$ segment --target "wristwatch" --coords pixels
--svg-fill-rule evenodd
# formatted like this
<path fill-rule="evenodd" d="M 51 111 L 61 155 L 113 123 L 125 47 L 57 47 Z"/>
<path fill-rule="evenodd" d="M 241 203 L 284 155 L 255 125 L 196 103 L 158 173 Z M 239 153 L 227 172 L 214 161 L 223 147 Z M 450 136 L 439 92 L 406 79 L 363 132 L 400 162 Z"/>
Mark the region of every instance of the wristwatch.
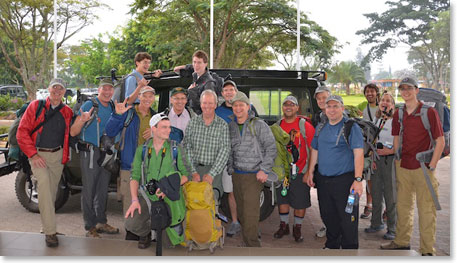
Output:
<path fill-rule="evenodd" d="M 362 182 L 363 178 L 361 177 L 356 177 L 355 176 L 354 181 L 361 182 Z"/>
<path fill-rule="evenodd" d="M 433 172 L 434 170 L 435 172 L 435 168 L 434 167 L 430 167 L 429 170 Z"/>

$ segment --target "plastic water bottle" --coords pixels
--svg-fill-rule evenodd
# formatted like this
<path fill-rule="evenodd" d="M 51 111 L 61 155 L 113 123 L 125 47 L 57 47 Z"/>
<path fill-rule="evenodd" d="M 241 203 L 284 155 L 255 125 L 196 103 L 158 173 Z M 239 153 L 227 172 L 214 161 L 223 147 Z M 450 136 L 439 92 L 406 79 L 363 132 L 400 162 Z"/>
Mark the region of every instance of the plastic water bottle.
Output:
<path fill-rule="evenodd" d="M 346 213 L 351 214 L 353 212 L 353 208 L 354 206 L 357 202 L 358 196 L 357 194 L 354 194 L 354 190 L 352 190 L 352 191 L 348 197 L 347 206 L 346 204 L 345 211 Z"/>

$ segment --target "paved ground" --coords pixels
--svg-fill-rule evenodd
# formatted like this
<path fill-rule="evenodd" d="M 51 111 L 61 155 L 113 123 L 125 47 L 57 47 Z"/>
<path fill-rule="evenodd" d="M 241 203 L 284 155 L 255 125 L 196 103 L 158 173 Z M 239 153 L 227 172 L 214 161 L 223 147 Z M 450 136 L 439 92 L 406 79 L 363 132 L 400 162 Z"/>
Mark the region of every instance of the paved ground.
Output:
<path fill-rule="evenodd" d="M 279 224 L 279 218 L 276 209 L 268 219 L 261 223 L 262 241 L 262 246 L 270 248 L 292 248 L 319 249 L 323 247 L 326 238 L 317 238 L 314 234 L 322 226 L 317 205 L 316 191 L 312 189 L 312 207 L 307 211 L 303 227 L 304 243 L 295 243 L 290 235 L 278 241 L 272 237 Z M 0 178 L 0 224 L 0 231 L 13 231 L 39 233 L 40 229 L 40 219 L 39 214 L 34 214 L 26 211 L 16 199 L 14 188 L 15 173 Z M 439 191 L 442 210 L 438 212 L 436 252 L 438 256 L 450 256 L 450 192 L 451 186 L 450 157 L 440 160 L 437 171 L 440 184 Z M 58 211 L 57 216 L 58 231 L 70 236 L 83 237 L 85 234 L 80 206 L 80 194 L 70 197 L 64 207 Z M 117 235 L 105 235 L 104 238 L 113 239 L 120 239 L 124 237 L 122 210 L 121 203 L 117 202 L 115 194 L 110 194 L 108 202 L 108 220 L 110 224 L 121 228 L 121 233 Z M 382 238 L 383 232 L 372 234 L 367 234 L 362 230 L 370 225 L 368 219 L 359 219 L 359 239 L 360 249 L 369 249 L 378 248 L 381 243 L 385 242 Z M 411 245 L 414 250 L 419 250 L 419 237 L 417 217 L 416 213 L 412 240 Z M 226 238 L 226 246 L 237 246 L 241 240 L 239 235 L 232 238 Z M 364 195 L 361 200 L 361 205 L 366 204 Z"/>

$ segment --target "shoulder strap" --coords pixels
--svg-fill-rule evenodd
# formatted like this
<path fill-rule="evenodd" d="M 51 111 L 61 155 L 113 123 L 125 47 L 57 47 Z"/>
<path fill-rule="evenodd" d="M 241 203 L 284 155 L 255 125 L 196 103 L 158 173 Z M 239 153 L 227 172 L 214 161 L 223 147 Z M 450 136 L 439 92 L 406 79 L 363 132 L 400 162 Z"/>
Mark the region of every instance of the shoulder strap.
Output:
<path fill-rule="evenodd" d="M 432 147 L 434 148 L 436 143 L 434 139 L 433 138 L 431 131 L 431 126 L 428 117 L 428 110 L 430 107 L 430 106 L 423 104 L 422 106 L 419 115 L 420 113 L 421 120 L 423 124 L 429 135 Z"/>
<path fill-rule="evenodd" d="M 343 126 L 338 135 L 335 146 L 336 145 L 337 145 L 339 141 L 341 135 L 343 135 L 343 137 L 347 145 L 349 146 L 349 138 L 352 128 L 352 127 L 355 122 L 355 120 L 351 118 L 348 118 L 343 124 Z"/>
<path fill-rule="evenodd" d="M 302 136 L 304 139 L 304 144 L 306 149 L 307 157 L 306 163 L 302 171 L 300 172 L 304 173 L 307 171 L 310 158 L 310 150 L 308 146 L 306 132 L 306 119 L 302 118 L 300 118 L 299 122 L 299 126 L 300 132 Z M 301 143 L 300 142 L 299 148 L 301 147 Z"/>
<path fill-rule="evenodd" d="M 43 122 L 42 122 L 32 130 L 31 135 L 35 132 L 37 131 L 43 126 L 56 115 L 56 114 L 64 105 L 65 104 L 61 103 L 56 107 L 57 108 L 48 115 L 50 116 L 47 116 L 47 110 L 45 113 L 45 118 Z"/>
<path fill-rule="evenodd" d="M 92 106 L 94 109 L 92 114 L 90 118 L 83 127 L 85 129 L 93 122 L 96 117 L 98 117 L 99 105 L 99 104 L 95 97 L 93 97 L 89 100 L 92 102 Z"/>
<path fill-rule="evenodd" d="M 370 104 L 367 104 L 367 110 L 369 117 L 370 121 L 374 122 L 373 121 L 373 120 L 370 108 Z"/>
<path fill-rule="evenodd" d="M 41 99 L 40 98 L 38 105 L 35 116 L 35 120 L 37 120 L 40 115 L 42 111 L 45 106 L 46 101 Z"/>
<path fill-rule="evenodd" d="M 178 170 L 177 164 L 178 150 L 178 143 L 174 140 L 170 140 L 171 152 L 170 152 L 173 162 L 173 164 L 176 170 Z"/>
<path fill-rule="evenodd" d="M 256 121 L 260 118 L 256 117 L 253 117 L 253 118 L 249 120 L 249 125 L 248 125 L 251 132 L 251 134 L 253 134 L 256 138 L 256 133 L 254 125 L 255 125 L 255 121 Z"/>
<path fill-rule="evenodd" d="M 399 107 L 398 112 L 400 128 L 399 135 L 399 144 L 397 152 L 395 154 L 395 159 L 400 160 L 401 156 L 402 145 L 403 141 L 403 132 L 404 128 L 403 124 L 404 106 L 405 105 L 403 105 Z"/>
<path fill-rule="evenodd" d="M 152 148 L 148 146 L 152 138 L 148 138 L 150 139 L 146 140 L 142 147 L 142 159 L 141 157 L 142 162 L 141 165 L 142 169 L 141 178 L 141 185 L 142 185 L 146 184 L 147 174 L 148 169 L 149 165 L 150 158 L 152 153 Z M 147 152 L 147 159 L 145 159 L 146 155 Z"/>

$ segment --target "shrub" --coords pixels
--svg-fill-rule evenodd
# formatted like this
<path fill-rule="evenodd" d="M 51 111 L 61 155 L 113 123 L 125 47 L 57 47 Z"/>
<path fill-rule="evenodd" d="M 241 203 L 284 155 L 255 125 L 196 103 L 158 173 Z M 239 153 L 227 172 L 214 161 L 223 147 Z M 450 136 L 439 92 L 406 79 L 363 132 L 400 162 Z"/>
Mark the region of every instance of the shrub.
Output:
<path fill-rule="evenodd" d="M 9 110 L 12 104 L 11 101 L 9 94 L 5 95 L 0 95 L 0 111 L 5 111 Z"/>

